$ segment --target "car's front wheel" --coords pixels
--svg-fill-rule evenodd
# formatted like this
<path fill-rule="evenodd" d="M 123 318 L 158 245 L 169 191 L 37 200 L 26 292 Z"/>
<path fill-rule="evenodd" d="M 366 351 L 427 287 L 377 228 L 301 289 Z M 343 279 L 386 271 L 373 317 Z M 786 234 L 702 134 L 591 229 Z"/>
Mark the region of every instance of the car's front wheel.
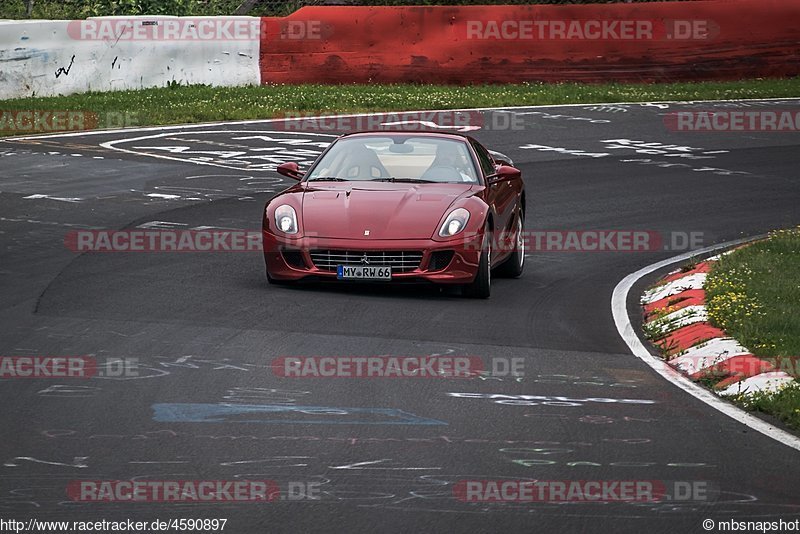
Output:
<path fill-rule="evenodd" d="M 492 249 L 492 233 L 487 224 L 484 234 L 477 274 L 473 282 L 464 286 L 463 290 L 463 294 L 468 297 L 485 299 L 489 297 L 491 292 L 491 271 Z"/>
<path fill-rule="evenodd" d="M 514 248 L 510 255 L 496 271 L 496 274 L 503 276 L 515 278 L 520 277 L 524 271 L 525 253 L 524 219 L 521 210 L 518 215 L 515 230 L 513 246 Z"/>

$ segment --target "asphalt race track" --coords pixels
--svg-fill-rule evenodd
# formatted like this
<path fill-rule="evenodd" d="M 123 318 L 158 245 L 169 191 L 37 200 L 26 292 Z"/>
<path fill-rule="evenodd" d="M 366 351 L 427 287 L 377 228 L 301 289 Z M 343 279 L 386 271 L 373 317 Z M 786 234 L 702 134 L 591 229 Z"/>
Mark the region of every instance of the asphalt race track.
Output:
<path fill-rule="evenodd" d="M 495 279 L 490 300 L 470 300 L 435 288 L 316 285 L 277 287 L 265 283 L 261 253 L 74 253 L 63 244 L 68 231 L 86 229 L 159 228 L 258 230 L 264 201 L 290 183 L 271 170 L 277 160 L 312 161 L 331 135 L 278 131 L 267 121 L 0 141 L 1 354 L 7 356 L 70 355 L 139 359 L 139 376 L 57 379 L 3 380 L 0 455 L 0 510 L 4 517 L 74 520 L 228 518 L 227 532 L 702 532 L 701 520 L 792 520 L 800 518 L 800 453 L 717 412 L 662 379 L 628 351 L 611 318 L 612 288 L 630 272 L 681 253 L 669 244 L 651 252 L 531 252 L 522 279 Z M 685 109 L 796 109 L 800 100 L 754 102 L 608 105 L 513 109 L 524 118 L 524 130 L 493 128 L 490 121 L 472 134 L 490 148 L 510 155 L 525 177 L 528 194 L 527 230 L 651 230 L 674 236 L 697 232 L 705 246 L 800 224 L 799 134 L 795 133 L 679 133 L 665 128 L 664 114 Z M 283 378 L 273 375 L 269 362 L 282 355 L 424 355 L 429 354 L 524 358 L 524 377 L 479 377 L 472 379 L 406 379 Z M 713 490 L 707 501 L 580 503 L 466 503 L 453 498 L 455 482 L 474 479 L 705 481 Z M 321 498 L 260 503 L 87 503 L 71 501 L 65 490 L 71 480 L 268 480 L 315 483 Z M 562 397 L 551 402 L 508 403 L 451 392 Z M 161 405 L 205 405 L 198 418 Z M 643 288 L 662 270 L 632 288 L 630 309 Z M 270 406 L 272 411 L 236 412 L 236 405 Z M 227 415 L 208 416 L 215 406 L 234 407 Z"/>

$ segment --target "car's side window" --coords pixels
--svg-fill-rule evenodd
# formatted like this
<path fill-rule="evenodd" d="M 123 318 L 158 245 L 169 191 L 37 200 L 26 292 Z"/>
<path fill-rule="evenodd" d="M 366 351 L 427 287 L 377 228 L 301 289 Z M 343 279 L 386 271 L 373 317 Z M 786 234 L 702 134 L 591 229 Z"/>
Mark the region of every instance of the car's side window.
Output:
<path fill-rule="evenodd" d="M 484 175 L 489 175 L 495 173 L 494 163 L 491 157 L 486 149 L 482 146 L 472 141 L 472 145 L 478 157 L 479 163 L 483 171 Z"/>

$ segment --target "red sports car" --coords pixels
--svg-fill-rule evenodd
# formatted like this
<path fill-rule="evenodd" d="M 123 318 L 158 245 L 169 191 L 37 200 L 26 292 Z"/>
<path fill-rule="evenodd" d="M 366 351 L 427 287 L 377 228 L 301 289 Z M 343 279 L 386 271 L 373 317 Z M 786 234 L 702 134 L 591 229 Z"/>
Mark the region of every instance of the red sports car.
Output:
<path fill-rule="evenodd" d="M 525 254 L 523 227 L 525 212 L 525 191 L 521 173 L 502 155 L 489 151 L 468 135 L 434 132 L 374 132 L 343 135 L 335 140 L 305 173 L 294 163 L 283 163 L 277 172 L 300 182 L 272 198 L 265 207 L 262 230 L 267 279 L 274 283 L 311 278 L 337 280 L 394 282 L 417 281 L 462 285 L 464 294 L 480 298 L 489 297 L 492 271 L 516 278 L 522 274 Z"/>

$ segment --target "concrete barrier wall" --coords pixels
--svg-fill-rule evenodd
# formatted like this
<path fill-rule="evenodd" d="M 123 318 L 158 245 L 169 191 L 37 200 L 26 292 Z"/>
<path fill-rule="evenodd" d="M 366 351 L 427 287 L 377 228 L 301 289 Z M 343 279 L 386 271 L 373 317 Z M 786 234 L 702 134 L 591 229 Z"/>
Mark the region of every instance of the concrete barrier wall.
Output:
<path fill-rule="evenodd" d="M 792 0 L 703 0 L 687 2 L 665 2 L 626 4 L 404 7 L 305 7 L 285 18 L 265 18 L 261 54 L 262 83 L 434 82 L 439 83 L 468 83 L 542 81 L 641 81 L 722 80 L 755 77 L 794 76 L 800 74 L 800 2 Z M 623 26 L 631 26 L 631 34 L 622 34 Z M 646 29 L 651 28 L 637 37 L 636 30 Z"/>
<path fill-rule="evenodd" d="M 170 82 L 231 86 L 265 83 L 362 83 L 377 82 L 494 83 L 533 81 L 644 81 L 721 80 L 754 77 L 800 76 L 800 2 L 787 0 L 697 0 L 689 2 L 662 2 L 637 4 L 389 7 L 306 7 L 284 18 L 221 17 L 197 19 L 171 17 L 99 18 L 86 21 L 0 21 L 0 99 L 163 86 Z M 201 28 L 208 20 L 218 34 L 197 38 L 185 30 Z M 239 32 L 218 32 L 229 24 L 238 25 Z M 178 25 L 180 34 L 167 32 Z"/>
<path fill-rule="evenodd" d="M 172 17 L 110 17 L 76 21 L 0 21 L 0 99 L 35 96 L 48 96 L 89 91 L 104 91 L 163 86 L 170 82 L 232 86 L 260 84 L 259 59 L 260 18 L 250 17 L 218 17 L 207 19 L 192 19 Z M 157 28 L 163 29 L 169 20 L 179 32 L 173 35 L 158 34 Z M 201 21 L 210 21 L 202 30 L 214 32 L 194 36 L 191 29 Z M 224 24 L 237 24 L 234 32 Z"/>

